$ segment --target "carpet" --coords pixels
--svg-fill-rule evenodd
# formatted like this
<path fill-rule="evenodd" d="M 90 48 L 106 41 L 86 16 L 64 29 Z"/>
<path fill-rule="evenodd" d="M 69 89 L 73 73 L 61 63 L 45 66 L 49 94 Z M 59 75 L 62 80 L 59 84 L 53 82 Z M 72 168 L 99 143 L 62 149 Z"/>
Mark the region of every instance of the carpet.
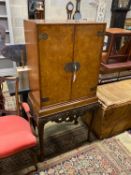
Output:
<path fill-rule="evenodd" d="M 126 133 L 120 135 L 109 139 L 106 139 L 102 141 L 94 142 L 95 143 L 89 145 L 85 145 L 75 150 L 64 154 L 53 159 L 48 160 L 38 166 L 42 169 L 38 172 L 32 174 L 34 175 L 131 175 L 131 135 L 126 132 Z M 123 144 L 122 139 L 125 143 Z M 128 147 L 125 145 L 126 143 Z M 128 148 L 129 146 L 130 150 Z"/>

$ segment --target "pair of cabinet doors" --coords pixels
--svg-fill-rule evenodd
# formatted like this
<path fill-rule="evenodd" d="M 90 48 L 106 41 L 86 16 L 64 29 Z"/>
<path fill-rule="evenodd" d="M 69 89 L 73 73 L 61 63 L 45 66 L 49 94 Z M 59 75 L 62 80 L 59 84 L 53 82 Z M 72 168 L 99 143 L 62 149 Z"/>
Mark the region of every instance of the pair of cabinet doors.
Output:
<path fill-rule="evenodd" d="M 40 69 L 39 67 L 40 73 L 40 83 L 41 99 L 44 105 L 51 105 L 69 101 L 76 100 L 83 98 L 90 98 L 96 96 L 96 88 L 98 83 L 99 69 L 101 57 L 101 53 L 103 44 L 103 33 L 105 29 L 105 24 L 100 24 L 96 23 L 90 24 L 85 24 L 87 23 L 81 24 L 76 24 L 42 25 L 38 25 L 38 33 L 39 61 Z"/>

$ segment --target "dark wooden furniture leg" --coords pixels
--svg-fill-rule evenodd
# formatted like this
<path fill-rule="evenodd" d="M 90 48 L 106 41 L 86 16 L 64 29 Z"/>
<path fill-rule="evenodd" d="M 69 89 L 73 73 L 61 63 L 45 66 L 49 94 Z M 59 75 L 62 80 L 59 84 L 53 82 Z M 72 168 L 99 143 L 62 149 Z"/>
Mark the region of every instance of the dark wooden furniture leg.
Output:
<path fill-rule="evenodd" d="M 96 109 L 92 109 L 91 114 L 91 118 L 90 123 L 88 127 L 88 132 L 87 139 L 90 143 L 91 142 L 91 138 L 90 138 L 93 124 L 95 117 L 95 115 Z"/>
<path fill-rule="evenodd" d="M 40 151 L 39 160 L 42 161 L 44 160 L 44 128 L 45 124 L 49 122 L 50 121 L 58 123 L 67 122 L 73 122 L 74 120 L 74 124 L 77 124 L 78 122 L 78 118 L 84 115 L 88 112 L 91 112 L 92 114 L 92 115 L 89 127 L 88 136 L 88 140 L 90 140 L 89 136 L 92 129 L 92 125 L 94 120 L 95 115 L 94 115 L 96 110 L 100 107 L 100 105 L 97 101 L 95 104 L 90 104 L 86 106 L 83 106 L 75 109 L 67 110 L 69 111 L 60 112 L 56 114 L 45 117 L 42 117 L 38 119 L 38 129 L 39 141 L 39 145 Z"/>
<path fill-rule="evenodd" d="M 39 119 L 38 124 L 38 129 L 39 143 L 39 150 L 40 148 L 39 160 L 42 161 L 44 160 L 44 128 L 45 124 L 44 124 L 43 120 Z"/>
<path fill-rule="evenodd" d="M 3 114 L 4 108 L 5 110 L 4 103 L 4 97 L 2 92 L 3 88 L 3 84 L 1 84 L 5 81 L 4 80 L 1 76 L 0 83 L 0 111 L 1 111 L 0 115 L 2 116 Z"/>

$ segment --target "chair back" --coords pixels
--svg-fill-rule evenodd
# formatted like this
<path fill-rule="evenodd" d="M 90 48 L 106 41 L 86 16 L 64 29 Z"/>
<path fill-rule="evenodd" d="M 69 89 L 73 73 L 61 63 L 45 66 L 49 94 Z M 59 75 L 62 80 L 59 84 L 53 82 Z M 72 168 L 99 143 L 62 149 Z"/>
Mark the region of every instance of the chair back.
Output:
<path fill-rule="evenodd" d="M 15 114 L 19 114 L 19 104 L 18 87 L 18 78 L 16 77 L 0 77 L 0 116 L 9 115 Z M 15 88 L 15 95 L 13 96 L 11 96 L 11 91 L 10 91 L 12 87 Z"/>

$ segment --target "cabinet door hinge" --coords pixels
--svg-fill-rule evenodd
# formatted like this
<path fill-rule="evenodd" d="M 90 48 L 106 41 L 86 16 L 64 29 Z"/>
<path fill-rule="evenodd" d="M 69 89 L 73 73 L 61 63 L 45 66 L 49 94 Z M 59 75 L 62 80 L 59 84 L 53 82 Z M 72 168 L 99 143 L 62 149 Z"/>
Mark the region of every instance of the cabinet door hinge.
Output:
<path fill-rule="evenodd" d="M 105 34 L 106 33 L 102 31 L 98 31 L 97 34 L 97 36 L 103 37 Z"/>
<path fill-rule="evenodd" d="M 43 97 L 42 99 L 41 97 L 41 102 L 45 102 L 49 101 L 49 98 L 47 97 Z"/>
<path fill-rule="evenodd" d="M 93 86 L 95 87 L 91 87 L 90 90 L 91 91 L 96 91 L 97 90 L 97 86 Z"/>
<path fill-rule="evenodd" d="M 46 33 L 40 33 L 39 36 L 39 40 L 47 40 L 48 38 L 48 34 Z"/>

